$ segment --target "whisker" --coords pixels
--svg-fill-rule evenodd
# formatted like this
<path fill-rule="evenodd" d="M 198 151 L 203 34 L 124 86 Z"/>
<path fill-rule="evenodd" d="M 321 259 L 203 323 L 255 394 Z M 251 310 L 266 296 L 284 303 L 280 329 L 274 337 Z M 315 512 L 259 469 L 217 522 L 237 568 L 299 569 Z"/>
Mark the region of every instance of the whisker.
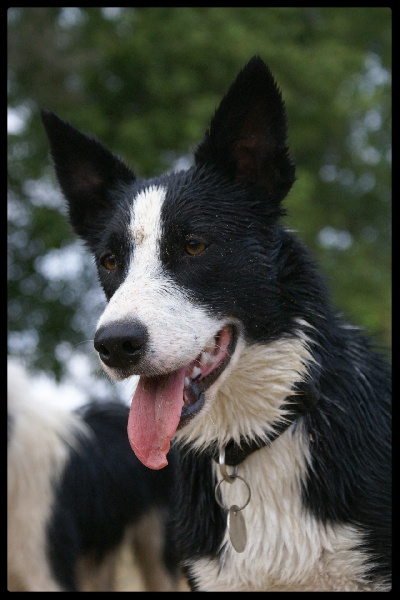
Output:
<path fill-rule="evenodd" d="M 95 341 L 92 339 L 88 339 L 90 340 L 85 340 L 78 342 L 74 344 L 73 345 L 74 348 L 79 346 L 80 345 L 88 343 L 92 343 Z"/>
<path fill-rule="evenodd" d="M 217 433 L 217 428 L 215 423 L 212 418 L 210 414 L 209 409 L 205 409 L 204 411 L 205 415 L 209 418 L 212 423 L 215 430 Z"/>

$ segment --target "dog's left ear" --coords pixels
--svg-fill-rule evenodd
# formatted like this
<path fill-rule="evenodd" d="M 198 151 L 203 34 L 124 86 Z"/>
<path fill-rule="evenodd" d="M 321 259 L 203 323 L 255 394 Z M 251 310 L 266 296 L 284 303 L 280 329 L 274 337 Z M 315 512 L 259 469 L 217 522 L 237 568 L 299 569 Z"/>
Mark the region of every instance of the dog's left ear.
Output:
<path fill-rule="evenodd" d="M 211 122 L 204 138 L 195 154 L 196 164 L 207 164 L 215 167 L 230 178 L 261 186 L 279 202 L 287 194 L 295 179 L 295 168 L 286 146 L 287 128 L 285 107 L 281 94 L 271 73 L 263 61 L 258 57 L 253 57 L 241 71 L 221 102 Z"/>

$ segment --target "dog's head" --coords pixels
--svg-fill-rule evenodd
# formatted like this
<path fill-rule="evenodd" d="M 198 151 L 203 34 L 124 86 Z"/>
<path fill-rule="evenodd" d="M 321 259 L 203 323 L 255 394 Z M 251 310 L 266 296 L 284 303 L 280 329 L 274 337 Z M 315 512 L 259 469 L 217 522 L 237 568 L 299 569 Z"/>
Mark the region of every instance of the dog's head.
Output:
<path fill-rule="evenodd" d="M 98 323 L 94 344 L 104 368 L 112 378 L 121 379 L 137 374 L 140 378 L 133 401 L 128 431 L 132 447 L 140 459 L 151 468 L 160 468 L 165 465 L 171 438 L 198 417 L 234 367 L 245 345 L 277 339 L 289 325 L 289 314 L 281 312 L 285 301 L 280 291 L 278 256 L 284 243 L 278 220 L 283 213 L 281 202 L 294 182 L 294 166 L 288 154 L 285 107 L 269 68 L 256 56 L 240 72 L 218 108 L 195 155 L 194 165 L 185 172 L 167 174 L 151 180 L 141 180 L 122 162 L 97 141 L 81 133 L 49 111 L 43 111 L 42 116 L 49 139 L 57 176 L 68 203 L 70 221 L 75 231 L 85 242 L 95 258 L 101 283 L 109 302 Z"/>

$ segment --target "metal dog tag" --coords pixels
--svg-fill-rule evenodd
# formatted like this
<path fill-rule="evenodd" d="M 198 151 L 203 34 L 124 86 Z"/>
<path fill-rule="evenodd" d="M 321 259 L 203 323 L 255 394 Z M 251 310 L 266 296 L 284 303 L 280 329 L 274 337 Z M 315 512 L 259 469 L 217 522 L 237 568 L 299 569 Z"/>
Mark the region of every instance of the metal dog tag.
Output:
<path fill-rule="evenodd" d="M 241 511 L 237 505 L 232 505 L 229 510 L 227 523 L 229 532 L 230 539 L 233 546 L 238 553 L 242 553 L 245 549 L 247 540 L 247 536 L 245 523 L 244 518 Z"/>

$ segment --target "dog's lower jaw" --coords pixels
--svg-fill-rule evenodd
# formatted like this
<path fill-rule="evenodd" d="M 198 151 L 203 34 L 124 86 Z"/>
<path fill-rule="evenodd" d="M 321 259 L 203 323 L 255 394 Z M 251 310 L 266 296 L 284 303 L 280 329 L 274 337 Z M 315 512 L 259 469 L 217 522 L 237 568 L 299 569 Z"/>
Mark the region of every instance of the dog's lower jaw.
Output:
<path fill-rule="evenodd" d="M 195 366 L 193 372 L 195 378 L 186 377 L 183 398 L 183 404 L 180 422 L 178 428 L 182 428 L 203 409 L 208 391 L 214 387 L 219 387 L 223 379 L 223 375 L 228 368 L 232 358 L 235 354 L 238 337 L 237 329 L 233 324 L 228 324 L 221 329 L 215 337 L 215 347 L 219 349 L 222 345 L 226 347 L 225 358 L 203 377 L 201 375 L 201 371 L 200 367 Z M 204 350 L 196 360 L 199 364 L 203 361 L 207 366 L 207 361 L 210 361 L 210 355 Z M 205 354 L 208 358 L 204 359 Z"/>

